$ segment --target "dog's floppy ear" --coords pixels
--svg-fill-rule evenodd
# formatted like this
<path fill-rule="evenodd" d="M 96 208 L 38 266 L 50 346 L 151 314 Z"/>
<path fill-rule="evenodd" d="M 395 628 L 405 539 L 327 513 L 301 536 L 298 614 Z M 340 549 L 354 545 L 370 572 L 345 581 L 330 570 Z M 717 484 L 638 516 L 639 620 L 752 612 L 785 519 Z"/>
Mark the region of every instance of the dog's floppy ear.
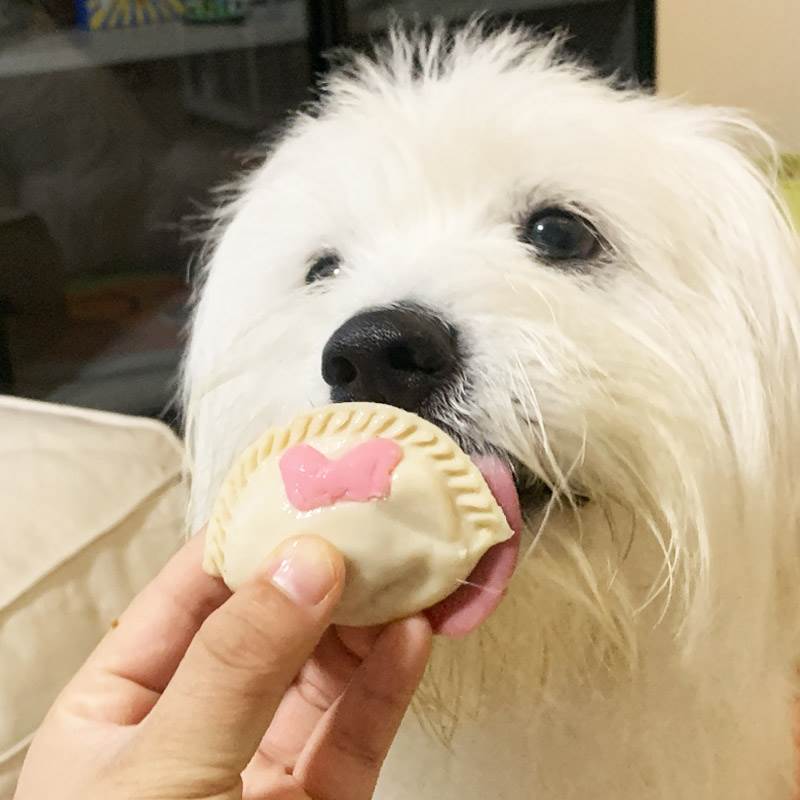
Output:
<path fill-rule="evenodd" d="M 779 224 L 781 238 L 791 248 L 797 245 L 794 223 L 780 189 L 780 180 L 784 161 L 776 141 L 752 119 L 733 109 L 706 107 L 700 109 L 697 117 L 699 133 L 716 144 L 720 168 L 719 177 L 721 181 L 733 182 L 742 189 L 732 199 L 747 207 L 755 201 L 757 195 L 768 201 L 768 214 L 777 214 L 776 220 Z"/>
<path fill-rule="evenodd" d="M 788 325 L 795 335 L 800 308 L 800 258 L 797 235 L 786 203 L 780 191 L 779 182 L 781 160 L 773 139 L 750 119 L 734 110 L 722 108 L 700 107 L 680 111 L 687 129 L 683 131 L 685 138 L 675 143 L 682 152 L 681 179 L 687 198 L 709 228 L 715 250 L 710 253 L 718 265 L 738 281 L 755 310 L 761 302 L 760 324 L 767 324 L 771 319 L 780 326 Z"/>
<path fill-rule="evenodd" d="M 754 329 L 764 337 L 764 346 L 776 349 L 773 354 L 783 356 L 788 364 L 800 364 L 800 241 L 779 183 L 781 160 L 774 141 L 753 122 L 738 115 L 717 111 L 712 120 L 711 132 L 716 140 L 718 157 L 715 163 L 707 164 L 718 196 L 709 216 L 723 250 L 742 272 L 739 277 L 752 306 Z M 800 407 L 800 393 L 793 402 L 793 415 Z M 797 392 L 800 380 L 794 380 L 793 393 Z"/>
<path fill-rule="evenodd" d="M 749 561 L 745 548 L 771 548 L 778 576 L 767 581 L 776 593 L 791 597 L 787 589 L 800 581 L 800 538 L 797 533 L 800 508 L 796 483 L 800 449 L 800 241 L 779 183 L 781 159 L 774 141 L 751 120 L 727 109 L 698 109 L 685 112 L 694 132 L 687 144 L 698 179 L 690 181 L 686 191 L 701 193 L 692 200 L 711 236 L 704 241 L 710 252 L 696 254 L 696 269 L 707 271 L 706 288 L 712 290 L 719 324 L 727 339 L 727 364 L 712 368 L 726 379 L 727 391 L 719 394 L 720 412 L 724 414 L 742 497 L 730 499 L 732 504 L 741 503 L 739 533 L 750 530 L 749 542 L 742 541 L 738 560 Z M 789 618 L 796 613 L 779 602 L 776 607 L 787 612 L 787 619 L 770 621 L 793 632 L 797 625 Z"/>

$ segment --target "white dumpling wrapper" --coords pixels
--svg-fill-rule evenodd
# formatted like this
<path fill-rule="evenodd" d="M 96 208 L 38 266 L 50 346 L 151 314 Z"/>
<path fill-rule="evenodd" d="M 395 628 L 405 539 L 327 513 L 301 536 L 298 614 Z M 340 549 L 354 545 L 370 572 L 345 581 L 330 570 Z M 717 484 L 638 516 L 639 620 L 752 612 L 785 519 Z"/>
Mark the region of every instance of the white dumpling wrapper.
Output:
<path fill-rule="evenodd" d="M 345 403 L 323 407 L 295 418 L 288 426 L 270 429 L 240 456 L 226 478 L 216 500 L 207 530 L 204 570 L 222 578 L 232 591 L 251 578 L 271 551 L 286 538 L 311 533 L 328 539 L 344 556 L 347 570 L 346 585 L 333 622 L 353 626 L 379 625 L 427 609 L 455 591 L 490 547 L 508 539 L 514 534 L 479 470 L 451 438 L 432 424 L 415 415 L 390 406 L 368 403 Z M 340 500 L 331 505 L 300 512 L 288 498 L 278 461 L 286 449 L 305 442 L 329 458 L 340 458 L 358 444 L 377 438 L 394 440 L 402 447 L 402 458 L 392 472 L 389 496 L 369 501 Z"/>

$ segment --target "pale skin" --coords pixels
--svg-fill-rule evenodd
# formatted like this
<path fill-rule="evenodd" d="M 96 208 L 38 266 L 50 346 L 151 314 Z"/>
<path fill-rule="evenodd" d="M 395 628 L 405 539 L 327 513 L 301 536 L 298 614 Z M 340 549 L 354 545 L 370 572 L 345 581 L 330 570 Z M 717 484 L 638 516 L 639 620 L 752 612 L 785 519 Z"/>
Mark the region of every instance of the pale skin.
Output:
<path fill-rule="evenodd" d="M 340 554 L 322 539 L 310 536 L 287 542 L 266 561 L 257 578 L 231 595 L 222 582 L 201 571 L 202 535 L 190 541 L 130 606 L 54 704 L 34 740 L 24 765 L 15 800 L 263 800 L 370 800 L 380 768 L 423 673 L 430 649 L 431 633 L 427 620 L 419 616 L 378 629 L 348 629 L 329 627 L 346 571 Z"/>

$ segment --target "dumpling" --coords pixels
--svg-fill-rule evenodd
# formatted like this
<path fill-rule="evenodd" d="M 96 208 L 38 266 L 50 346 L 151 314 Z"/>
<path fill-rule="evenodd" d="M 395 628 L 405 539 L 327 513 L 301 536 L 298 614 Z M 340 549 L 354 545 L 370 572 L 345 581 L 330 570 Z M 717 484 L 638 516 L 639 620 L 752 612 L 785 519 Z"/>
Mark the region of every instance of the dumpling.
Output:
<path fill-rule="evenodd" d="M 477 466 L 443 431 L 415 415 L 390 406 L 368 403 L 344 403 L 323 407 L 297 417 L 287 426 L 270 429 L 241 455 L 223 483 L 208 524 L 204 568 L 211 574 L 221 576 L 232 591 L 253 575 L 266 557 L 284 538 L 311 533 L 327 538 L 343 555 L 347 566 L 346 585 L 334 619 L 337 624 L 361 626 L 385 623 L 426 609 L 452 594 L 465 581 L 488 548 L 512 538 L 513 532 Z"/>

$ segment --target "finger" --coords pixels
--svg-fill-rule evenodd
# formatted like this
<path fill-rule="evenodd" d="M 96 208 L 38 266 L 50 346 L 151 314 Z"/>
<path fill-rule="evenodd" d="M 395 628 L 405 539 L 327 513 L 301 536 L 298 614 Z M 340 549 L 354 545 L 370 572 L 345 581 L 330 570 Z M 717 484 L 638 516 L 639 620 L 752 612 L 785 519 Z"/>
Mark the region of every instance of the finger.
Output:
<path fill-rule="evenodd" d="M 422 617 L 416 617 L 388 626 L 355 675 L 348 689 L 332 709 L 297 765 L 294 775 L 309 795 L 317 800 L 368 800 L 372 797 L 381 767 L 423 674 L 430 652 L 432 634 L 429 623 Z"/>
<path fill-rule="evenodd" d="M 114 627 L 105 637 L 62 696 L 61 702 L 80 707 L 83 713 L 97 719 L 122 725 L 135 724 L 146 716 L 170 680 L 193 638 L 208 615 L 231 596 L 222 581 L 206 574 L 201 567 L 204 536 L 201 531 L 179 550 L 150 584 L 135 598 Z"/>
<path fill-rule="evenodd" d="M 245 773 L 258 771 L 264 767 L 276 763 L 286 770 L 291 771 L 313 732 L 327 711 L 346 689 L 353 675 L 379 636 L 382 628 L 348 629 L 331 627 L 326 631 L 313 655 L 303 666 L 297 678 L 282 700 L 253 760 L 248 766 Z"/>
<path fill-rule="evenodd" d="M 173 678 L 145 724 L 151 738 L 161 752 L 183 761 L 210 765 L 239 774 L 254 754 L 284 693 L 321 638 L 340 595 L 344 577 L 344 565 L 341 556 L 329 543 L 316 537 L 305 537 L 288 541 L 269 561 L 258 577 L 243 586 L 203 623 Z"/>

